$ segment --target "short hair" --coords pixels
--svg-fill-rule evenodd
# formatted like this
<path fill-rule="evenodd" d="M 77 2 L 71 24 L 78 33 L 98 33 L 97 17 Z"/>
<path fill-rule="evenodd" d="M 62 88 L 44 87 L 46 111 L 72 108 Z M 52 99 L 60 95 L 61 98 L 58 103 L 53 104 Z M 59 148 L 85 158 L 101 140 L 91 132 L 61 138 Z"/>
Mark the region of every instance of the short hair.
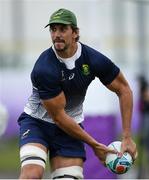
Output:
<path fill-rule="evenodd" d="M 71 27 L 73 31 L 74 32 L 78 33 L 79 32 L 79 28 L 75 26 L 71 25 Z M 79 33 L 78 35 L 75 40 L 77 41 L 75 42 L 78 42 L 80 38 Z"/>

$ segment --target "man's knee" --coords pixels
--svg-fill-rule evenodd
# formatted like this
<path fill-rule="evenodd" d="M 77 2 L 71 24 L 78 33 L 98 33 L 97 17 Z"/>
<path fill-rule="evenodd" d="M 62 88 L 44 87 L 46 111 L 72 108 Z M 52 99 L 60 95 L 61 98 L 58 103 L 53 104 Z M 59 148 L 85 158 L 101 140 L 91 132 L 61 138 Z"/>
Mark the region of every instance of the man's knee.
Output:
<path fill-rule="evenodd" d="M 67 179 L 65 178 L 74 179 L 83 179 L 83 168 L 79 166 L 71 166 L 69 167 L 60 168 L 56 169 L 53 173 L 52 171 L 51 178 L 52 179 Z"/>
<path fill-rule="evenodd" d="M 19 179 L 42 179 L 44 171 L 43 167 L 42 167 L 38 165 L 26 165 L 22 167 L 21 170 L 20 176 Z"/>
<path fill-rule="evenodd" d="M 21 173 L 19 179 L 41 179 L 43 177 L 44 169 L 44 168 L 38 165 L 26 165 L 21 168 Z"/>
<path fill-rule="evenodd" d="M 38 147 L 31 145 L 26 145 L 22 147 L 21 146 L 20 152 L 21 168 L 21 172 L 20 179 L 40 179 L 42 178 L 45 167 L 47 157 L 47 153 L 45 151 Z"/>
<path fill-rule="evenodd" d="M 43 150 L 40 148 L 33 145 L 26 145 L 22 147 L 21 146 L 20 153 L 21 167 L 25 166 L 23 165 L 34 164 L 39 165 L 43 167 L 44 169 L 45 167 L 45 166 L 47 158 L 47 153 Z"/>

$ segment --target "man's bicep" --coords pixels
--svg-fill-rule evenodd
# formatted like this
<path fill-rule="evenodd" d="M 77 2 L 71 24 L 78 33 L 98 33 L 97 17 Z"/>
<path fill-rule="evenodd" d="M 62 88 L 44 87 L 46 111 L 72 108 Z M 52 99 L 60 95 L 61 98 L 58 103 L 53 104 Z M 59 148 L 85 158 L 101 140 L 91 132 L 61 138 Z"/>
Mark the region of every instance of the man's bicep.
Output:
<path fill-rule="evenodd" d="M 64 110 L 66 103 L 65 96 L 63 92 L 60 93 L 60 94 L 55 97 L 50 99 L 42 100 L 42 102 L 48 113 L 51 117 L 54 117 L 59 115 L 64 112 Z"/>
<path fill-rule="evenodd" d="M 121 72 L 120 72 L 114 80 L 108 85 L 106 87 L 112 91 L 118 93 L 118 94 L 124 90 L 124 89 L 129 88 L 128 82 L 126 80 Z"/>

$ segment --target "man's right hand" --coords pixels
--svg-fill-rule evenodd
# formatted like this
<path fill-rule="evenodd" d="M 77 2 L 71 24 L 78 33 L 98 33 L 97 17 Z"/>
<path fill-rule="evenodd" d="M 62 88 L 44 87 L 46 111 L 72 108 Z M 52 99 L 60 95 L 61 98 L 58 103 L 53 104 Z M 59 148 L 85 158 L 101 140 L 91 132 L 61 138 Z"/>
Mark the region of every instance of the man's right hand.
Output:
<path fill-rule="evenodd" d="M 111 153 L 116 154 L 119 152 L 116 150 L 114 150 L 110 148 L 103 144 L 99 143 L 98 144 L 97 143 L 95 147 L 93 147 L 93 149 L 95 154 L 102 163 L 103 164 L 105 165 L 105 161 L 106 159 L 107 153 Z"/>

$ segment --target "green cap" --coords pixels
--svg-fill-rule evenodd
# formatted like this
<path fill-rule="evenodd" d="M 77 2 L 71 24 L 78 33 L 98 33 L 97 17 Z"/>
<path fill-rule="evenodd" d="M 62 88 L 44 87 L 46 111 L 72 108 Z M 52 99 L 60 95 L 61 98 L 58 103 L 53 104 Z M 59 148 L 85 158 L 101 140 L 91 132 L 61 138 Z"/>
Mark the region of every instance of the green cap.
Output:
<path fill-rule="evenodd" d="M 74 13 L 66 9 L 60 9 L 58 10 L 51 15 L 49 22 L 45 27 L 45 28 L 50 25 L 53 24 L 57 23 L 59 24 L 72 25 L 76 27 L 77 27 L 77 21 L 76 17 Z"/>

